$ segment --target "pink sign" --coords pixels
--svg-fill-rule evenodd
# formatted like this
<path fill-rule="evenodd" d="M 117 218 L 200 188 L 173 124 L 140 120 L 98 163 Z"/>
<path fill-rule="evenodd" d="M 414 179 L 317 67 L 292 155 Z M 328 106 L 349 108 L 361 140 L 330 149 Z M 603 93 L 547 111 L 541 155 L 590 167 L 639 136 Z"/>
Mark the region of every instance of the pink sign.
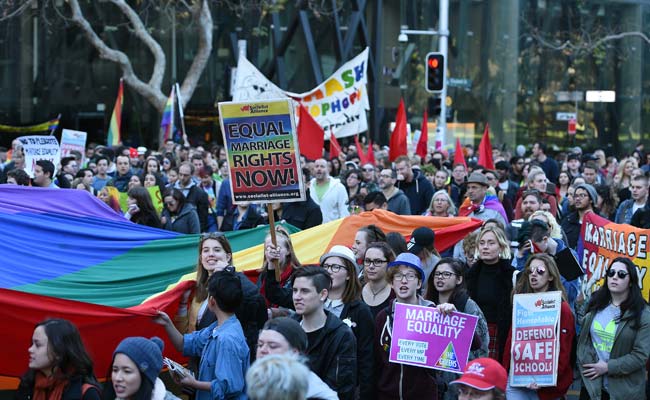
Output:
<path fill-rule="evenodd" d="M 396 302 L 389 361 L 404 364 L 454 372 L 462 372 L 467 362 L 478 318 L 473 315 L 455 312 L 447 315 L 438 312 L 435 308 L 415 305 L 410 305 Z"/>

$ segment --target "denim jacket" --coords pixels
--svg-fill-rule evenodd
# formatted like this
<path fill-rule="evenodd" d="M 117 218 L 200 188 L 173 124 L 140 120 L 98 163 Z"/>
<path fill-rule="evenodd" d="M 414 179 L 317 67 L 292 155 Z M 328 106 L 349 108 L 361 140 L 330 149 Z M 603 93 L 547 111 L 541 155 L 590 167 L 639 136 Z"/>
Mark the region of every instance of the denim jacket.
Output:
<path fill-rule="evenodd" d="M 225 399 L 235 399 L 246 400 L 245 376 L 249 366 L 249 349 L 241 326 L 234 314 L 219 327 L 217 320 L 209 326 L 199 331 L 184 335 L 183 355 L 188 356 L 201 356 L 197 380 L 211 382 L 211 392 L 197 390 L 196 400 Z"/>

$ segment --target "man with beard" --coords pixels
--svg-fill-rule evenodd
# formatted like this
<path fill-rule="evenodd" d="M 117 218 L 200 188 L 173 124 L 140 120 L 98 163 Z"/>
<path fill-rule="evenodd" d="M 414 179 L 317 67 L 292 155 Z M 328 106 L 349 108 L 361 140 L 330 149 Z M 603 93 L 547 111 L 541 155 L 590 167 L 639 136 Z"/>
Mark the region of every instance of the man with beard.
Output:
<path fill-rule="evenodd" d="M 433 187 L 420 170 L 412 168 L 410 159 L 406 156 L 401 156 L 396 159 L 395 164 L 398 175 L 398 182 L 396 186 L 408 197 L 412 215 L 420 215 L 425 212 L 430 204 L 433 193 Z"/>
<path fill-rule="evenodd" d="M 505 161 L 500 161 L 495 164 L 496 171 L 498 175 L 498 185 L 500 189 L 504 192 L 504 197 L 508 198 L 513 205 L 516 204 L 516 196 L 519 189 L 519 183 L 510 179 L 509 174 L 509 164 Z"/>
<path fill-rule="evenodd" d="M 182 192 L 185 197 L 187 202 L 192 204 L 196 207 L 201 227 L 201 232 L 207 232 L 209 228 L 209 219 L 208 221 L 210 203 L 207 193 L 196 184 L 192 178 L 194 174 L 193 165 L 188 162 L 183 162 L 179 168 L 179 178 L 174 187 Z"/>
<path fill-rule="evenodd" d="M 323 223 L 349 216 L 349 213 L 347 205 L 348 197 L 346 189 L 338 179 L 330 177 L 326 160 L 321 158 L 314 162 L 314 173 L 315 177 L 310 181 L 310 195 L 313 201 L 320 206 L 323 219 Z"/>
<path fill-rule="evenodd" d="M 399 189 L 394 186 L 397 180 L 397 171 L 390 169 L 384 169 L 380 172 L 379 181 L 379 187 L 387 200 L 388 210 L 399 215 L 411 215 L 411 212 L 409 200 L 405 194 Z"/>
<path fill-rule="evenodd" d="M 511 170 L 509 179 L 519 184 L 519 185 L 523 184 L 523 171 L 525 164 L 525 159 L 520 156 L 512 156 L 510 161 Z"/>
<path fill-rule="evenodd" d="M 574 204 L 575 210 L 564 217 L 561 223 L 561 227 L 564 231 L 568 240 L 568 245 L 571 249 L 576 250 L 582 224 L 584 216 L 588 213 L 594 211 L 594 208 L 597 202 L 597 192 L 593 186 L 585 183 L 576 186 L 574 196 Z"/>
<path fill-rule="evenodd" d="M 450 185 L 450 196 L 456 207 L 460 207 L 460 206 L 463 201 L 466 194 L 467 186 L 466 180 L 467 174 L 467 167 L 463 164 L 454 164 L 452 171 L 452 177 Z"/>
<path fill-rule="evenodd" d="M 488 195 L 487 192 L 489 186 L 487 178 L 483 173 L 477 172 L 473 172 L 467 182 L 467 196 L 469 201 L 465 201 L 459 209 L 459 216 L 468 216 L 480 219 L 485 221 L 493 218 L 499 220 L 505 227 L 507 224 L 507 218 L 505 210 L 494 194 Z"/>

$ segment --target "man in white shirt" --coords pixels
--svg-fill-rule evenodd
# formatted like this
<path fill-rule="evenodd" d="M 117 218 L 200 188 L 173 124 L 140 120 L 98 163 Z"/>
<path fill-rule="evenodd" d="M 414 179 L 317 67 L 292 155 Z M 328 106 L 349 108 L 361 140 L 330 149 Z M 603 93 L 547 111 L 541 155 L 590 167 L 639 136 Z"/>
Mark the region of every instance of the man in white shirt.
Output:
<path fill-rule="evenodd" d="M 321 158 L 314 162 L 314 173 L 315 177 L 310 181 L 310 195 L 314 202 L 320 206 L 323 218 L 323 223 L 349 216 L 348 205 L 347 206 L 348 198 L 347 191 L 341 182 L 337 178 L 330 177 L 326 160 Z"/>

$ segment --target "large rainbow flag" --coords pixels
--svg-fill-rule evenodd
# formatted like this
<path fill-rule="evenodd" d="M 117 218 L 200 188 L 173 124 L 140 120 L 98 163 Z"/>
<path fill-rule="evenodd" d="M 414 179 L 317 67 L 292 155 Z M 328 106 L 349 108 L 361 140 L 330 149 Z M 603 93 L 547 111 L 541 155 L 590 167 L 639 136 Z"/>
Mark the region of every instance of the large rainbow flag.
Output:
<path fill-rule="evenodd" d="M 167 337 L 162 328 L 151 321 L 158 309 L 175 315 L 181 294 L 193 285 L 198 253 L 198 235 L 183 235 L 133 224 L 85 191 L 38 188 L 0 185 L 0 231 L 5 232 L 4 239 L 0 241 L 0 320 L 4 323 L 0 333 L 3 355 L 0 359 L 0 389 L 15 388 L 19 376 L 27 369 L 27 351 L 35 323 L 47 317 L 60 317 L 70 319 L 78 326 L 95 363 L 96 372 L 101 378 L 108 369 L 112 352 L 122 338 L 135 335 Z M 441 250 L 454 244 L 480 225 L 480 221 L 468 218 L 405 217 L 378 210 L 335 221 L 301 232 L 288 225 L 300 261 L 305 264 L 318 262 L 318 258 L 334 244 L 350 245 L 358 228 L 373 222 L 387 232 L 394 231 L 408 236 L 415 227 L 428 226 L 436 230 L 436 247 Z M 234 265 L 253 277 L 262 263 L 262 243 L 269 228 L 260 227 L 255 229 L 226 233 L 234 250 Z M 180 359 L 168 342 L 164 351 L 168 357 Z"/>

